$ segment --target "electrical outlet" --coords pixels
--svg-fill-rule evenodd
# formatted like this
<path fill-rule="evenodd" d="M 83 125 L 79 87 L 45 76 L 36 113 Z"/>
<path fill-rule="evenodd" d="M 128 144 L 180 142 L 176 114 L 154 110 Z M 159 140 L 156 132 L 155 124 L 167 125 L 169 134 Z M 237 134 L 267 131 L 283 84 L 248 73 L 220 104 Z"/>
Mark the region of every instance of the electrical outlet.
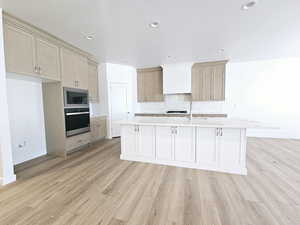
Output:
<path fill-rule="evenodd" d="M 27 143 L 26 141 L 22 141 L 24 142 L 22 144 L 18 144 L 18 148 L 21 149 L 25 147 Z"/>

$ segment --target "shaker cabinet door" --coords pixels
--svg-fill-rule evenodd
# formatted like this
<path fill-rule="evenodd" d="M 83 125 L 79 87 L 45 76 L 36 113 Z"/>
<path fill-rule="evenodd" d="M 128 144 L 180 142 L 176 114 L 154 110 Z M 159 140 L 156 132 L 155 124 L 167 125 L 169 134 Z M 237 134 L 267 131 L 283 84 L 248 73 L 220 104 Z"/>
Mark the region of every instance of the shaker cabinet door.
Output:
<path fill-rule="evenodd" d="M 97 65 L 96 65 L 89 63 L 88 66 L 88 81 L 89 97 L 90 101 L 94 103 L 99 103 L 99 98 L 98 81 L 98 72 Z"/>
<path fill-rule="evenodd" d="M 157 159 L 162 160 L 172 160 L 173 158 L 173 140 L 172 127 L 157 126 L 156 129 L 156 149 Z"/>
<path fill-rule="evenodd" d="M 194 133 L 195 128 L 191 127 L 176 127 L 174 131 L 174 157 L 175 161 L 184 162 L 195 162 L 195 131 Z"/>
<path fill-rule="evenodd" d="M 240 167 L 241 163 L 241 159 L 242 155 L 241 150 L 241 129 L 233 129 L 225 128 L 227 129 L 222 129 L 221 134 L 219 138 L 219 159 L 221 168 L 235 168 Z"/>
<path fill-rule="evenodd" d="M 37 74 L 37 71 L 35 69 L 36 65 L 35 58 L 35 47 L 34 36 L 31 34 L 22 30 L 8 25 L 4 25 L 4 46 L 5 54 L 6 68 L 7 72 L 13 72 L 13 73 L 29 75 Z"/>
<path fill-rule="evenodd" d="M 79 55 L 76 55 L 77 60 L 76 61 L 77 65 L 76 78 L 77 76 L 78 88 L 81 89 L 88 90 L 88 78 L 89 74 L 88 69 L 88 63 L 87 58 L 83 57 Z"/>
<path fill-rule="evenodd" d="M 59 50 L 58 46 L 55 45 L 48 42 L 48 41 L 37 38 L 36 41 L 36 45 L 37 65 L 38 65 L 40 70 L 40 74 L 47 78 L 55 80 L 60 80 L 60 65 L 59 54 Z"/>
<path fill-rule="evenodd" d="M 67 49 L 63 48 L 61 50 L 61 57 L 62 75 L 62 83 L 64 87 L 68 87 L 75 88 L 77 87 L 76 82 L 77 66 L 77 62 L 75 53 Z"/>
<path fill-rule="evenodd" d="M 134 125 L 124 125 L 121 130 L 122 134 L 121 135 L 122 153 L 122 154 L 127 155 L 132 155 L 136 156 L 137 154 L 137 133 Z"/>
<path fill-rule="evenodd" d="M 217 143 L 216 128 L 197 128 L 196 148 L 197 162 L 198 163 L 203 165 L 212 166 L 217 166 L 217 159 L 218 155 L 217 150 Z"/>
<path fill-rule="evenodd" d="M 155 157 L 155 127 L 153 126 L 139 126 L 138 129 L 138 137 L 139 135 L 138 142 L 138 152 L 139 156 L 151 159 L 154 159 Z"/>

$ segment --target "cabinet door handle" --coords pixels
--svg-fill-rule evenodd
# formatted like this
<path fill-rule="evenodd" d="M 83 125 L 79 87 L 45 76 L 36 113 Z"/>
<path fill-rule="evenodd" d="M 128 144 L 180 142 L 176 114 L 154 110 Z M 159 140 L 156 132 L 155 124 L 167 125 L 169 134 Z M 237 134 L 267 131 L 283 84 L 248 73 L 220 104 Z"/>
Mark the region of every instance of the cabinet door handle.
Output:
<path fill-rule="evenodd" d="M 34 68 L 34 72 L 37 73 L 38 73 L 38 67 L 36 65 Z"/>
<path fill-rule="evenodd" d="M 216 136 L 219 136 L 219 128 L 217 128 Z"/>
<path fill-rule="evenodd" d="M 174 131 L 176 135 L 177 133 L 177 127 L 174 127 Z"/>
<path fill-rule="evenodd" d="M 223 129 L 221 127 L 220 131 L 221 129 L 221 136 L 223 136 Z"/>
<path fill-rule="evenodd" d="M 171 134 L 174 134 L 174 127 L 171 127 Z"/>
<path fill-rule="evenodd" d="M 39 74 L 43 73 L 42 72 L 42 71 L 41 67 L 38 67 Z"/>

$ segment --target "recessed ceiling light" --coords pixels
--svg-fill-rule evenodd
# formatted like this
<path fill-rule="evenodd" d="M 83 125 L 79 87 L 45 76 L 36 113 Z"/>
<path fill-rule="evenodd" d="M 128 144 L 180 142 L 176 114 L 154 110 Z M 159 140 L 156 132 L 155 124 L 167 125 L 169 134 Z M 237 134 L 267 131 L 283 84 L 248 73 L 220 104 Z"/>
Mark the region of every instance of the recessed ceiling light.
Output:
<path fill-rule="evenodd" d="M 251 0 L 253 1 L 249 1 L 249 2 L 242 5 L 241 9 L 243 10 L 247 10 L 252 7 L 253 7 L 257 4 L 257 0 Z"/>
<path fill-rule="evenodd" d="M 159 26 L 159 22 L 153 22 L 149 24 L 149 27 L 152 28 L 158 28 Z"/>
<path fill-rule="evenodd" d="M 95 37 L 92 35 L 86 35 L 86 39 L 91 40 Z"/>

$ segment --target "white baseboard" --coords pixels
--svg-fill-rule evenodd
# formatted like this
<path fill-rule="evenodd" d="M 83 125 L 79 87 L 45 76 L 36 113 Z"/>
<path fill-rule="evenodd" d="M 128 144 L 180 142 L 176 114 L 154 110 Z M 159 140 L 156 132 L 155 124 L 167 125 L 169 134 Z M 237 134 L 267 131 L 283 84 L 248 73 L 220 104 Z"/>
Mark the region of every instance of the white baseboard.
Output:
<path fill-rule="evenodd" d="M 187 168 L 198 169 L 211 171 L 228 173 L 235 174 L 243 175 L 247 175 L 247 168 L 243 167 L 235 168 L 222 168 L 215 166 L 198 164 L 196 163 L 181 162 L 173 161 L 168 161 L 153 159 L 144 158 L 135 156 L 130 156 L 121 154 L 120 159 L 123 160 L 133 161 L 140 162 L 156 164 L 172 166 Z"/>
<path fill-rule="evenodd" d="M 12 176 L 8 177 L 0 177 L 0 185 L 2 186 L 6 185 L 10 183 L 12 183 L 16 181 L 16 176 L 14 173 Z"/>

